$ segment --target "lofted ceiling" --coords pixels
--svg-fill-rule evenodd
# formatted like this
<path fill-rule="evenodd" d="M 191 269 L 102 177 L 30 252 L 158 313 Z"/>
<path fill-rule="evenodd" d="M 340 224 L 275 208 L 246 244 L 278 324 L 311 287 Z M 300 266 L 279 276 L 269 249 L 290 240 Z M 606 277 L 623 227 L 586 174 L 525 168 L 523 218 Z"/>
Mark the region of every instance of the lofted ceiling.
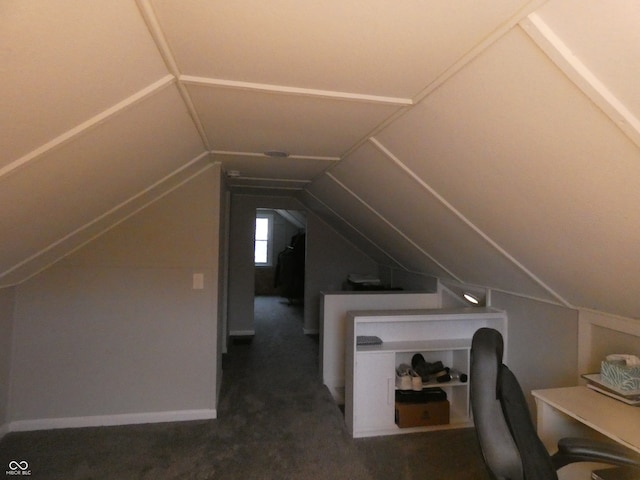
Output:
<path fill-rule="evenodd" d="M 640 66 L 640 4 L 631 0 L 487 0 L 329 1 L 111 0 L 1 0 L 0 5 L 0 70 L 3 80 L 0 109 L 0 286 L 17 284 L 218 161 L 233 191 L 295 196 L 384 265 L 573 306 L 639 318 L 637 247 L 640 237 L 640 91 L 636 84 Z"/>

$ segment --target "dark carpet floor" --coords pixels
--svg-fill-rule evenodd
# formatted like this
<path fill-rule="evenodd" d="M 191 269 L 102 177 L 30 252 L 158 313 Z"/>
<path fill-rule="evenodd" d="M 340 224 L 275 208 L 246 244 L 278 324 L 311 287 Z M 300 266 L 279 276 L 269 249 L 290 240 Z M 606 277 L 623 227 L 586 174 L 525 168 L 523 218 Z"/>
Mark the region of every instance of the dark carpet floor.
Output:
<path fill-rule="evenodd" d="M 318 377 L 318 337 L 302 335 L 301 306 L 293 306 L 276 297 L 257 297 L 256 302 L 256 335 L 252 342 L 232 344 L 225 359 L 222 391 L 216 420 L 159 424 L 10 433 L 0 443 L 0 477 L 11 461 L 27 460 L 32 479 L 204 479 L 227 480 L 247 479 L 266 480 L 308 479 L 355 480 L 423 479 L 438 480 L 451 479 L 484 480 L 489 478 L 484 468 L 472 429 L 463 429 L 352 440 L 347 432 L 341 411 Z"/>

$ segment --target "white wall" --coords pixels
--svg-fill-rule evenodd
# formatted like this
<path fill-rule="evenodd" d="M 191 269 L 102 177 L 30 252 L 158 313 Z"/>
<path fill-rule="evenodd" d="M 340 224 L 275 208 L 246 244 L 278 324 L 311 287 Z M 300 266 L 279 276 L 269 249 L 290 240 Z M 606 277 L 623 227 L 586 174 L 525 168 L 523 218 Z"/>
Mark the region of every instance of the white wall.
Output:
<path fill-rule="evenodd" d="M 305 286 L 305 301 L 304 328 L 306 333 L 319 333 L 321 291 L 341 291 L 350 273 L 367 274 L 377 275 L 378 271 L 377 263 L 341 236 L 331 227 L 314 214 L 309 214 L 307 221 L 307 240 Z"/>
<path fill-rule="evenodd" d="M 410 272 L 397 268 L 385 266 L 379 266 L 379 275 L 383 283 L 408 291 L 415 291 L 436 292 L 438 289 L 438 279 L 430 275 L 416 272 Z"/>
<path fill-rule="evenodd" d="M 505 310 L 508 315 L 508 357 L 506 363 L 516 375 L 528 399 L 531 411 L 535 414 L 534 401 L 529 392 L 534 389 L 549 388 L 576 385 L 578 376 L 578 310 L 513 295 L 491 291 L 491 306 Z"/>
<path fill-rule="evenodd" d="M 110 424 L 215 417 L 218 353 L 217 344 L 218 245 L 220 206 L 220 165 L 213 165 L 209 169 L 52 267 L 16 288 L 12 380 L 10 398 L 11 428 L 15 430 L 98 424 Z M 204 273 L 204 289 L 192 289 L 194 273 Z"/>
<path fill-rule="evenodd" d="M 9 415 L 8 407 L 10 378 L 12 342 L 13 330 L 13 316 L 14 308 L 15 288 L 9 287 L 0 289 L 0 438 L 6 432 Z"/>

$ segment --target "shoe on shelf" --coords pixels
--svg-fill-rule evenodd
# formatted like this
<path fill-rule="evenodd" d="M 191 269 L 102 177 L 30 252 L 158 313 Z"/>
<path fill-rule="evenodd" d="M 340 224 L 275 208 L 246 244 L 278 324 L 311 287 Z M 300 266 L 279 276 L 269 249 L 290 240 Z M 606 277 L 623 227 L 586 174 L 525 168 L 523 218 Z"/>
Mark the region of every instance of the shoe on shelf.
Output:
<path fill-rule="evenodd" d="M 412 390 L 417 391 L 422 391 L 423 387 L 423 380 L 422 378 L 415 370 L 411 369 L 410 371 L 412 386 Z"/>
<path fill-rule="evenodd" d="M 422 379 L 425 383 L 429 381 L 431 377 L 440 372 L 444 370 L 443 362 L 437 361 L 432 363 L 426 362 L 422 354 L 417 353 L 412 356 L 411 364 L 414 370 L 420 375 Z"/>
<path fill-rule="evenodd" d="M 400 390 L 422 390 L 422 379 L 415 371 L 415 370 L 408 365 L 403 363 L 399 365 L 396 369 L 396 387 Z"/>

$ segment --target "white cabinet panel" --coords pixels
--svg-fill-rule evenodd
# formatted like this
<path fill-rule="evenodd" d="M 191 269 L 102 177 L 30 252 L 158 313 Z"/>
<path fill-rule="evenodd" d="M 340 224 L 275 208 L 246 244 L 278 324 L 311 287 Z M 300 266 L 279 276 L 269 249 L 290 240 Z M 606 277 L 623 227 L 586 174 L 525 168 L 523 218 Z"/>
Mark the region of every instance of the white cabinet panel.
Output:
<path fill-rule="evenodd" d="M 356 353 L 354 400 L 358 407 L 354 414 L 354 430 L 359 431 L 395 427 L 394 418 L 395 390 L 395 355 L 392 351 L 383 353 Z"/>

